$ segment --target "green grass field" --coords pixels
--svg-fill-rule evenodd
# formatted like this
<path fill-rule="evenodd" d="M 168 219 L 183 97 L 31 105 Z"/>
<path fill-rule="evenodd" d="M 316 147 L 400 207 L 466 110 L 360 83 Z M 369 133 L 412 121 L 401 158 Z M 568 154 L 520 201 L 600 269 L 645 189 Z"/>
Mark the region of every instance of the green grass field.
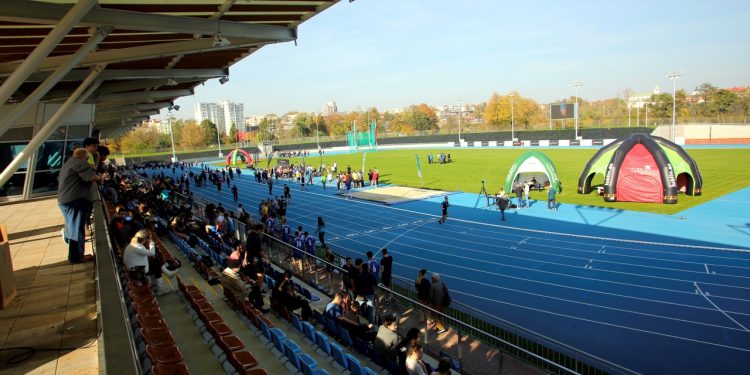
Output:
<path fill-rule="evenodd" d="M 367 152 L 365 170 L 377 167 L 381 174 L 381 182 L 399 185 L 453 191 L 480 192 L 482 179 L 486 180 L 487 191 L 491 194 L 499 190 L 512 163 L 527 149 L 430 149 L 426 150 L 395 150 Z M 690 149 L 686 150 L 697 162 L 704 179 L 703 195 L 696 197 L 680 195 L 676 205 L 619 202 L 609 203 L 594 193 L 586 195 L 577 194 L 577 183 L 583 168 L 596 151 L 595 149 L 539 149 L 551 158 L 556 168 L 564 190 L 557 198 L 560 203 L 593 206 L 667 214 L 673 214 L 750 185 L 750 168 L 746 165 L 750 158 L 750 149 Z M 323 162 L 329 165 L 336 161 L 341 169 L 349 165 L 357 169 L 362 167 L 362 153 L 341 155 L 323 155 Z M 427 164 L 427 153 L 450 153 L 454 162 L 449 164 Z M 418 152 L 423 173 L 424 185 L 420 181 L 417 174 L 415 156 Z M 546 192 L 531 192 L 532 199 L 546 200 Z M 308 164 L 319 165 L 320 159 L 317 155 L 305 158 Z M 592 184 L 600 184 L 604 178 L 597 176 Z M 292 162 L 300 162 L 302 158 L 291 158 Z M 265 167 L 265 160 L 258 164 Z"/>

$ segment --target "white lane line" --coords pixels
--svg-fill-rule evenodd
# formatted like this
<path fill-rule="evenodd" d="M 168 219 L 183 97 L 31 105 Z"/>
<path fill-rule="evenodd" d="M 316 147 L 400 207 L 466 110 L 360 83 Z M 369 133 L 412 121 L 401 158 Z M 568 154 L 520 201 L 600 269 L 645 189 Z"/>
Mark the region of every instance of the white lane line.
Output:
<path fill-rule="evenodd" d="M 698 293 L 704 297 L 716 310 L 720 312 L 728 318 L 737 325 L 747 332 L 750 332 L 750 330 L 737 321 L 724 311 L 721 309 L 714 303 L 708 298 L 707 293 L 704 293 L 699 286 L 697 282 L 694 282 L 694 284 Z"/>
<path fill-rule="evenodd" d="M 705 268 L 707 274 L 710 274 L 707 264 L 704 264 Z"/>
<path fill-rule="evenodd" d="M 529 240 L 533 238 L 534 237 L 527 237 L 522 240 L 518 242 L 518 245 L 520 245 L 524 244 Z"/>
<path fill-rule="evenodd" d="M 380 248 L 374 255 L 375 256 L 376 256 L 381 252 L 383 248 L 386 248 L 397 239 L 409 232 L 431 222 L 427 221 L 423 223 L 418 225 L 415 225 L 399 234 L 387 243 Z"/>
<path fill-rule="evenodd" d="M 711 342 L 685 337 L 643 329 L 595 320 L 587 318 L 559 313 L 560 312 L 549 311 L 504 301 L 497 300 L 482 296 L 456 291 L 457 294 L 462 294 L 476 298 L 481 299 L 519 308 L 567 318 L 623 329 L 638 332 L 692 342 L 730 349 L 745 352 L 750 352 L 750 349 L 746 348 L 732 346 Z"/>

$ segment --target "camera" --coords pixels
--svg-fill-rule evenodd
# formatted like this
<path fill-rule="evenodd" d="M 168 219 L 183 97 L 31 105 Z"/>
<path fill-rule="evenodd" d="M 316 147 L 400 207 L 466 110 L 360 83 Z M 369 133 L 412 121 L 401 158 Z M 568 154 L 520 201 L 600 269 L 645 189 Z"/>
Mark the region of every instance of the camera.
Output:
<path fill-rule="evenodd" d="M 485 184 L 486 181 L 483 179 L 481 180 L 482 184 Z"/>

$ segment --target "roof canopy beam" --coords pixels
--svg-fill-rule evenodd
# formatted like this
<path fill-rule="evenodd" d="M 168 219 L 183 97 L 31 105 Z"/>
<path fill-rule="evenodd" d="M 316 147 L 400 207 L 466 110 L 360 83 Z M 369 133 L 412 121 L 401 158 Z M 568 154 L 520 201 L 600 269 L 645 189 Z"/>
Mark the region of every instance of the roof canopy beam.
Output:
<path fill-rule="evenodd" d="M 163 91 L 142 92 L 126 93 L 117 93 L 103 94 L 98 97 L 96 101 L 125 101 L 129 100 L 138 101 L 146 101 L 146 99 L 160 99 L 194 95 L 193 94 L 193 90 L 167 90 Z"/>
<path fill-rule="evenodd" d="M 100 74 L 99 79 L 104 81 L 115 80 L 149 79 L 166 78 L 180 79 L 185 78 L 207 79 L 218 78 L 229 75 L 228 69 L 220 69 L 215 69 L 124 69 L 106 70 Z M 71 71 L 63 77 L 60 81 L 81 81 L 89 74 L 89 69 L 79 69 Z M 31 75 L 26 81 L 29 82 L 40 82 L 46 79 L 52 72 L 38 72 Z"/>
<path fill-rule="evenodd" d="M 125 82 L 120 82 L 100 85 L 97 94 L 104 94 L 121 92 L 167 86 L 171 83 L 179 84 L 180 83 L 202 81 L 202 79 L 175 79 L 168 78 L 164 79 L 154 79 L 140 80 Z M 48 101 L 62 100 L 68 97 L 73 90 L 58 90 L 60 91 L 51 92 L 46 95 L 43 100 Z"/>
<path fill-rule="evenodd" d="M 233 39 L 231 45 L 227 47 L 215 46 L 213 38 L 205 38 L 197 40 L 174 42 L 110 50 L 91 52 L 78 66 L 89 66 L 104 63 L 108 64 L 142 60 L 151 58 L 225 50 L 239 49 L 266 43 L 266 41 L 256 39 L 240 38 Z M 66 55 L 47 58 L 43 63 L 39 65 L 39 70 L 48 70 L 55 69 L 70 57 Z M 18 61 L 0 65 L 0 76 L 10 74 L 24 61 Z"/>
<path fill-rule="evenodd" d="M 80 21 L 81 25 L 91 26 L 110 25 L 118 29 L 191 34 L 212 35 L 220 33 L 225 37 L 256 38 L 277 42 L 290 41 L 297 39 L 296 28 L 226 21 L 220 23 L 215 20 L 138 12 L 100 8 L 92 8 Z M 43 3 L 24 0 L 3 0 L 3 7 L 0 7 L 0 20 L 15 22 L 55 24 L 61 20 L 72 6 Z"/>
<path fill-rule="evenodd" d="M 135 104 L 101 108 L 98 104 L 96 110 L 96 115 L 111 113 L 115 112 L 138 111 L 156 110 L 168 107 L 174 104 L 172 103 L 174 102 L 169 101 L 165 102 L 161 102 L 142 104 Z"/>

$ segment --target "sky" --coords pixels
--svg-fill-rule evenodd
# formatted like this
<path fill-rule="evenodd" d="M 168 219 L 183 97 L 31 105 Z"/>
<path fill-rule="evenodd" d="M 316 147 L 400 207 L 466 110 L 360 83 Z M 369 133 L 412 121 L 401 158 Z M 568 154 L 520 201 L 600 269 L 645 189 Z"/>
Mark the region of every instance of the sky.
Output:
<path fill-rule="evenodd" d="M 691 90 L 702 83 L 709 82 L 719 87 L 750 86 L 750 1 L 580 1 L 430 0 L 343 0 L 299 26 L 297 45 L 290 43 L 267 45 L 230 68 L 230 81 L 221 86 L 216 79 L 195 88 L 195 96 L 180 98 L 175 102 L 183 108 L 174 115 L 180 118 L 193 118 L 193 107 L 196 102 L 217 102 L 225 99 L 245 104 L 245 116 L 286 113 L 290 111 L 321 112 L 325 102 L 336 101 L 339 111 L 364 110 L 373 106 L 382 111 L 422 103 L 433 106 L 471 104 L 488 101 L 494 92 L 502 94 L 513 91 L 543 103 L 554 102 L 574 94 L 570 81 L 583 81 L 579 96 L 588 100 L 612 98 L 630 89 L 636 92 L 649 92 L 657 85 L 664 91 L 672 92 L 672 83 L 666 76 L 667 71 L 684 70 L 684 76 L 677 81 L 677 89 Z"/>

